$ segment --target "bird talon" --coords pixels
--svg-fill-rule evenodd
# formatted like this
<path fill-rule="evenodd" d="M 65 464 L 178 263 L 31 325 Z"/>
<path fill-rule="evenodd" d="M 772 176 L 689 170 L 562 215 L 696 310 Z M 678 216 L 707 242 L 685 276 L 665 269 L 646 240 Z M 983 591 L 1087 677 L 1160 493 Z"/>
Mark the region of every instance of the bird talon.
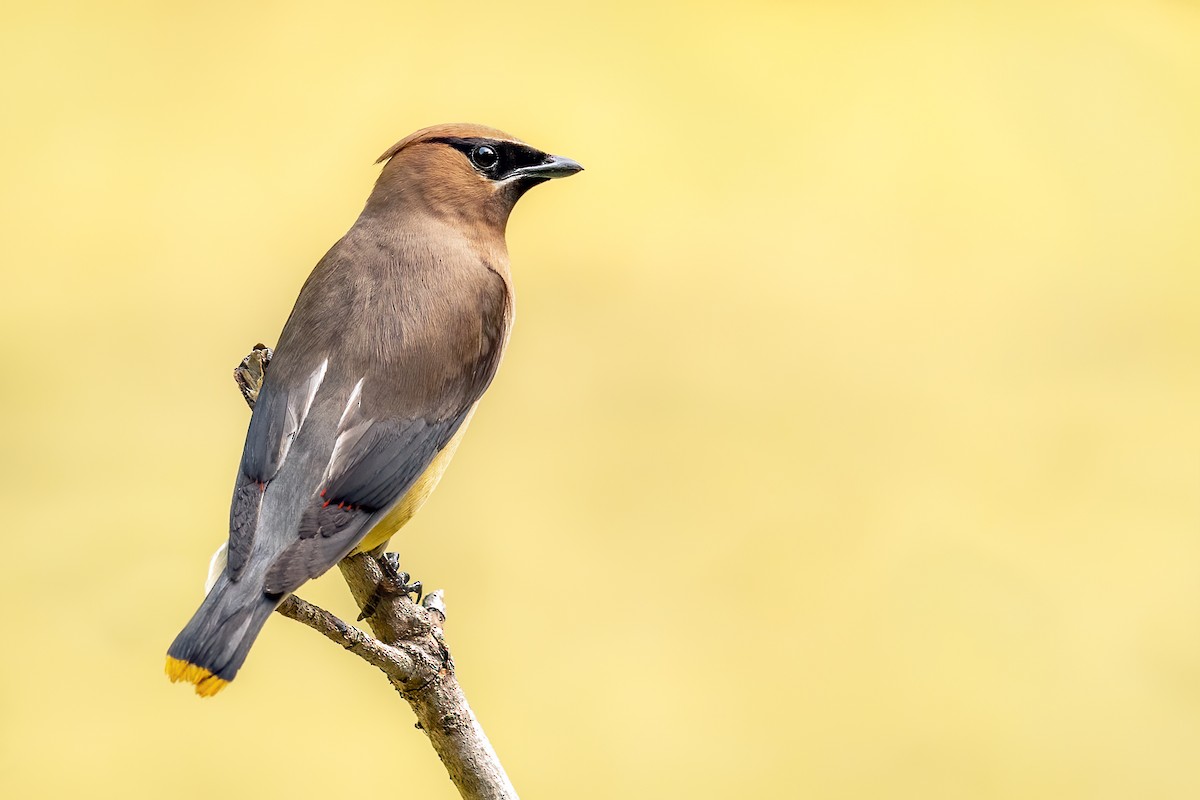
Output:
<path fill-rule="evenodd" d="M 408 585 L 408 589 L 415 594 L 415 602 L 420 605 L 423 595 L 423 585 L 421 581 L 417 580 Z"/>
<path fill-rule="evenodd" d="M 378 560 L 384 574 L 368 601 L 363 606 L 358 621 L 369 618 L 375 614 L 381 601 L 389 597 L 408 596 L 415 594 L 415 602 L 419 604 L 423 596 L 423 586 L 420 580 L 410 582 L 411 574 L 399 570 L 399 555 L 392 552 L 386 552 Z"/>

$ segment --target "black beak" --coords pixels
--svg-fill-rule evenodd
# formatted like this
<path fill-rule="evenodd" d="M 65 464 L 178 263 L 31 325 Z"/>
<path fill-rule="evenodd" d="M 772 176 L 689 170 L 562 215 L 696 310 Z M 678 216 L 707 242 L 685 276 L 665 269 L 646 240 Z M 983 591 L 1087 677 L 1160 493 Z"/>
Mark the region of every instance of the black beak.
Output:
<path fill-rule="evenodd" d="M 513 171 L 513 175 L 541 179 L 548 179 L 566 177 L 577 173 L 585 169 L 582 165 L 572 159 L 554 155 L 550 155 L 540 164 L 520 168 Z"/>

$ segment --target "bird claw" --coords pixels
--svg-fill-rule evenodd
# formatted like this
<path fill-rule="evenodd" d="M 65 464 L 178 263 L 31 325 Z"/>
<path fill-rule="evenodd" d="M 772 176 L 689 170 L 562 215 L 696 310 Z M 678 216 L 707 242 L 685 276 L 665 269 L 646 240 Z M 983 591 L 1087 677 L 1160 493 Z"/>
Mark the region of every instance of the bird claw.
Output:
<path fill-rule="evenodd" d="M 421 581 L 410 581 L 410 574 L 399 570 L 399 555 L 392 552 L 386 552 L 378 559 L 383 575 L 372 595 L 363 606 L 357 621 L 365 620 L 375 614 L 381 601 L 389 597 L 416 595 L 415 602 L 420 603 L 423 596 L 423 586 Z"/>

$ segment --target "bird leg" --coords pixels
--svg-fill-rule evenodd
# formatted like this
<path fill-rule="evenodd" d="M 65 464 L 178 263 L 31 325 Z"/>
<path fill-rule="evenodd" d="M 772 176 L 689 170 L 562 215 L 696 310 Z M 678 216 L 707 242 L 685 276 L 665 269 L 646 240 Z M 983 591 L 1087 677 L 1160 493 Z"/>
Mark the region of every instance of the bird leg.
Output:
<path fill-rule="evenodd" d="M 399 570 L 399 554 L 391 552 L 385 552 L 377 559 L 383 572 L 383 577 L 368 600 L 363 606 L 358 619 L 360 621 L 372 616 L 376 611 L 380 602 L 389 597 L 416 595 L 416 602 L 420 604 L 423 594 L 423 586 L 420 580 L 409 583 L 411 575 Z"/>

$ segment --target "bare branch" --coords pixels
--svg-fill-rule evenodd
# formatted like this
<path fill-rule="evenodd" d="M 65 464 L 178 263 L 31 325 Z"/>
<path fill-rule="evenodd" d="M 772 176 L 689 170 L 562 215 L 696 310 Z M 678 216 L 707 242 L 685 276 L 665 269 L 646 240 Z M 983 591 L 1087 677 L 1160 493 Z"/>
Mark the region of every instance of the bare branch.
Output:
<path fill-rule="evenodd" d="M 307 625 L 354 654 L 383 671 L 393 681 L 407 682 L 419 671 L 409 654 L 400 649 L 391 647 L 367 635 L 356 627 L 349 625 L 334 615 L 296 596 L 289 596 L 277 610 L 284 616 Z"/>
<path fill-rule="evenodd" d="M 382 671 L 415 712 L 419 726 L 426 734 L 464 800 L 517 800 L 518 796 L 480 724 L 475 717 L 455 676 L 454 665 L 441 633 L 446 614 L 441 590 L 431 593 L 419 607 L 406 595 L 387 596 L 378 601 L 374 613 L 366 619 L 375 635 L 374 638 L 332 614 L 293 595 L 280 604 L 279 613 L 307 625 Z M 368 554 L 358 554 L 346 558 L 338 565 L 360 609 L 370 600 L 385 575 L 377 559 Z M 234 371 L 234 377 L 249 407 L 254 406 L 273 352 L 259 343 Z"/>

